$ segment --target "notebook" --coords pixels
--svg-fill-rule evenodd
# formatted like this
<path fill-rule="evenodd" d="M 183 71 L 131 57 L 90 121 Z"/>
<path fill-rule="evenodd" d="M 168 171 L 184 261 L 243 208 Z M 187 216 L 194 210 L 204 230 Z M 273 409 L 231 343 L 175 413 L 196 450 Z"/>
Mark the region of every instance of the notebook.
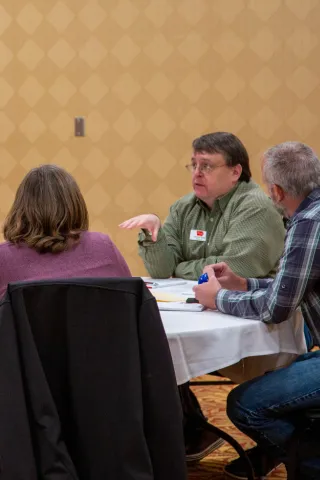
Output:
<path fill-rule="evenodd" d="M 158 304 L 159 310 L 164 311 L 181 311 L 200 312 L 202 311 L 206 308 L 202 305 L 197 303 L 174 302 L 173 302 L 158 302 Z"/>

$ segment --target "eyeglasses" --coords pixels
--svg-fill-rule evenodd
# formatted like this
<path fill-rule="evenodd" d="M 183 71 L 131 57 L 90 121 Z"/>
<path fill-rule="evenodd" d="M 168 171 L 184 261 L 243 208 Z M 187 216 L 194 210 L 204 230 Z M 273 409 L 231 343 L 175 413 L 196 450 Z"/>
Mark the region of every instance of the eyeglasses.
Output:
<path fill-rule="evenodd" d="M 191 173 L 195 173 L 198 167 L 200 173 L 207 175 L 211 174 L 215 169 L 226 166 L 226 164 L 217 165 L 213 165 L 208 163 L 204 163 L 200 164 L 193 163 L 185 166 L 186 169 Z"/>

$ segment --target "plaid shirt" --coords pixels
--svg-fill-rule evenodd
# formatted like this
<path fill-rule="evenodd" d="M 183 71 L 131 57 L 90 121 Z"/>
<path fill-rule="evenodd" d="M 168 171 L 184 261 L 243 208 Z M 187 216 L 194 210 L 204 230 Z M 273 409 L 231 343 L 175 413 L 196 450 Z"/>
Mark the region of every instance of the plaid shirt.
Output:
<path fill-rule="evenodd" d="M 289 319 L 292 313 L 300 306 L 305 320 L 312 332 L 319 345 L 320 343 L 320 188 L 315 188 L 300 205 L 289 222 L 285 242 L 284 252 L 281 258 L 278 272 L 275 279 L 248 279 L 248 292 L 235 292 L 223 289 L 218 292 L 216 302 L 218 310 L 235 316 L 262 321 L 269 323 L 280 323 Z"/>

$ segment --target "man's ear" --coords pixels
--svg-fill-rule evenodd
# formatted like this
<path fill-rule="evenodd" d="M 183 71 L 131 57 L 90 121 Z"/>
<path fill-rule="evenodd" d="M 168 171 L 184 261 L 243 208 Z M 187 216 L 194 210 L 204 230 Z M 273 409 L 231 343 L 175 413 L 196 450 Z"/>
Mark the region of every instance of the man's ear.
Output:
<path fill-rule="evenodd" d="M 273 185 L 274 191 L 274 193 L 276 196 L 277 201 L 282 201 L 284 199 L 285 193 L 281 186 L 275 184 Z"/>
<path fill-rule="evenodd" d="M 242 173 L 242 166 L 239 164 L 236 165 L 232 167 L 233 171 L 233 174 L 236 180 L 238 180 L 240 177 Z"/>

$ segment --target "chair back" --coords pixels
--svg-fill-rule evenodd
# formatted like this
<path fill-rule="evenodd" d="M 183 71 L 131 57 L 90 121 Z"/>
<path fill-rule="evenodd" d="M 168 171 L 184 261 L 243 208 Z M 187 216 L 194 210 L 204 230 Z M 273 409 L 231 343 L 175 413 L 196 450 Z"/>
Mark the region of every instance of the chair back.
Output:
<path fill-rule="evenodd" d="M 170 352 L 156 302 L 140 278 L 113 279 L 87 279 L 57 280 L 11 284 L 8 289 L 16 324 L 29 325 L 46 379 L 60 418 L 62 435 L 80 480 L 102 480 L 109 478 L 115 480 L 148 479 L 185 480 L 186 474 L 181 409 Z"/>

